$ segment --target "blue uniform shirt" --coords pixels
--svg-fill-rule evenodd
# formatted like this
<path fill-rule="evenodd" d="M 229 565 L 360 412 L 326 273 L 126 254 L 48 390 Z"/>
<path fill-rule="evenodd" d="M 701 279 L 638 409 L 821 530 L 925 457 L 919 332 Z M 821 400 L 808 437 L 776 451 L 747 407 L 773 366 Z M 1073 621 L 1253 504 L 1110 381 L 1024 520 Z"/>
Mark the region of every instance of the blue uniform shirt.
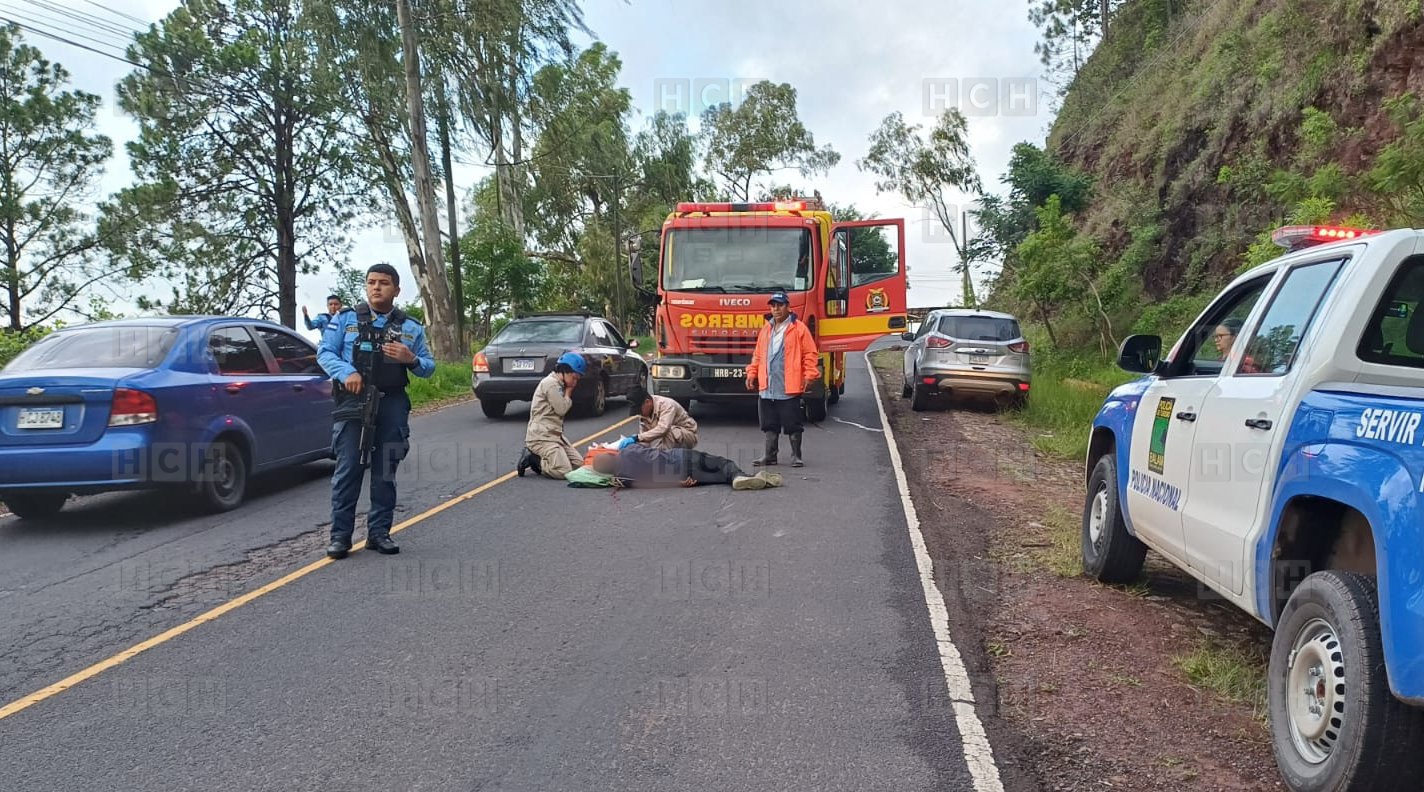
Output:
<path fill-rule="evenodd" d="M 324 331 L 331 319 L 330 314 L 323 313 L 314 318 L 309 318 L 305 319 L 305 323 L 308 330 L 319 330 Z"/>
<path fill-rule="evenodd" d="M 347 308 L 328 321 L 318 348 L 318 362 L 332 379 L 340 381 L 357 372 L 352 362 L 354 346 L 359 330 L 355 309 Z M 428 348 L 422 324 L 407 317 L 401 330 L 401 341 L 414 352 L 417 359 L 407 367 L 416 377 L 429 378 L 434 374 L 435 362 Z M 387 315 L 377 314 L 373 311 L 372 324 L 376 329 L 385 328 Z"/>

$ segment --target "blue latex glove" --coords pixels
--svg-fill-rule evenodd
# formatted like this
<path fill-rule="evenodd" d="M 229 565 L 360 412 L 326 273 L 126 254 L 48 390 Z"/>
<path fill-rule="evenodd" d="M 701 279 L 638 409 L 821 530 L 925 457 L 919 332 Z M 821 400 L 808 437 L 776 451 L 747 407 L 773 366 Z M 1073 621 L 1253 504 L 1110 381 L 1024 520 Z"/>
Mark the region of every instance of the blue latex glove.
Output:
<path fill-rule="evenodd" d="M 621 451 L 625 448 L 636 443 L 636 436 L 629 436 L 621 439 L 616 448 Z"/>

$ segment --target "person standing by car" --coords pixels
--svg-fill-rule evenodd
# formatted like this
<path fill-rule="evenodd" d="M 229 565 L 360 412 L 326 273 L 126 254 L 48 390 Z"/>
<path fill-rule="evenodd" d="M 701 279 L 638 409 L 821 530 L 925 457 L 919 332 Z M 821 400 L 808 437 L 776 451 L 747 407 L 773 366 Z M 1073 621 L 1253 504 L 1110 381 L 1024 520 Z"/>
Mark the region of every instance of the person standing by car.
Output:
<path fill-rule="evenodd" d="M 344 558 L 351 548 L 356 506 L 365 472 L 360 463 L 361 422 L 358 408 L 352 418 L 352 406 L 358 406 L 368 383 L 382 393 L 376 414 L 374 447 L 371 452 L 370 509 L 367 520 L 367 548 L 386 555 L 400 552 L 389 536 L 398 495 L 395 481 L 397 466 L 409 451 L 409 421 L 410 401 L 405 391 L 410 373 L 423 378 L 432 377 L 436 364 L 427 346 L 423 326 L 394 307 L 399 288 L 399 275 L 390 264 L 375 264 L 366 272 L 366 303 L 339 311 L 330 321 L 319 344 L 318 363 L 336 382 L 333 389 L 337 401 L 332 444 L 337 463 L 333 478 L 331 540 L 326 553 L 332 559 Z M 365 381 L 362 371 L 368 372 L 372 382 Z"/>
<path fill-rule="evenodd" d="M 581 376 L 586 372 L 586 363 L 581 355 L 570 352 L 562 355 L 555 364 L 554 370 L 541 381 L 532 399 L 523 455 L 517 464 L 517 473 L 522 477 L 525 471 L 532 468 L 536 473 L 562 481 L 568 473 L 582 465 L 583 458 L 564 435 L 564 419 L 573 405 L 572 396 Z"/>
<path fill-rule="evenodd" d="M 769 300 L 771 319 L 761 327 L 746 375 L 747 390 L 757 390 L 760 383 L 759 414 L 765 441 L 764 456 L 753 461 L 753 466 L 778 465 L 779 434 L 784 433 L 788 436 L 792 454 L 792 467 L 802 467 L 802 394 L 821 376 L 818 367 L 818 352 L 811 333 L 789 308 L 789 300 L 785 292 L 775 292 Z"/>
<path fill-rule="evenodd" d="M 650 394 L 640 385 L 636 385 L 629 391 L 628 398 L 631 414 L 640 416 L 640 427 L 635 439 L 638 443 L 657 449 L 685 448 L 691 449 L 696 447 L 698 426 L 696 422 L 681 405 L 671 398 Z"/>
<path fill-rule="evenodd" d="M 304 322 L 308 330 L 316 330 L 323 333 L 332 319 L 341 312 L 343 303 L 340 297 L 334 294 L 327 296 L 326 300 L 328 312 L 318 315 L 315 320 L 310 317 L 305 306 L 302 307 Z"/>

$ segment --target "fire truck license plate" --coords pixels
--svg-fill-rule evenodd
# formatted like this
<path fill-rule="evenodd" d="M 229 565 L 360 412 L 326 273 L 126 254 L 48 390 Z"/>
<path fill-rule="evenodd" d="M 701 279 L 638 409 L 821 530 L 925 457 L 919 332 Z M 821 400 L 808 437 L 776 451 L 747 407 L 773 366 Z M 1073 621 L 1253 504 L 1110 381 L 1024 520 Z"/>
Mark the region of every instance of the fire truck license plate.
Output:
<path fill-rule="evenodd" d="M 714 368 L 713 372 L 714 378 L 726 378 L 745 379 L 745 368 Z"/>

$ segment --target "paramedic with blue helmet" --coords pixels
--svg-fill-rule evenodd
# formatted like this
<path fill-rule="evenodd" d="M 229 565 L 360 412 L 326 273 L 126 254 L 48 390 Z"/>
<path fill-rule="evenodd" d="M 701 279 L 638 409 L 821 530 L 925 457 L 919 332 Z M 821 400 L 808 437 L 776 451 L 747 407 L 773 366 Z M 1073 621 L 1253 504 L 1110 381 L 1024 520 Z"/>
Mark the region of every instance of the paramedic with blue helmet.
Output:
<path fill-rule="evenodd" d="M 528 468 L 549 478 L 563 480 L 567 474 L 581 466 L 583 458 L 564 435 L 564 419 L 573 405 L 572 396 L 581 376 L 586 372 L 586 364 L 582 356 L 569 351 L 559 358 L 552 371 L 540 382 L 533 395 L 523 454 L 517 464 L 517 472 L 521 477 Z"/>

